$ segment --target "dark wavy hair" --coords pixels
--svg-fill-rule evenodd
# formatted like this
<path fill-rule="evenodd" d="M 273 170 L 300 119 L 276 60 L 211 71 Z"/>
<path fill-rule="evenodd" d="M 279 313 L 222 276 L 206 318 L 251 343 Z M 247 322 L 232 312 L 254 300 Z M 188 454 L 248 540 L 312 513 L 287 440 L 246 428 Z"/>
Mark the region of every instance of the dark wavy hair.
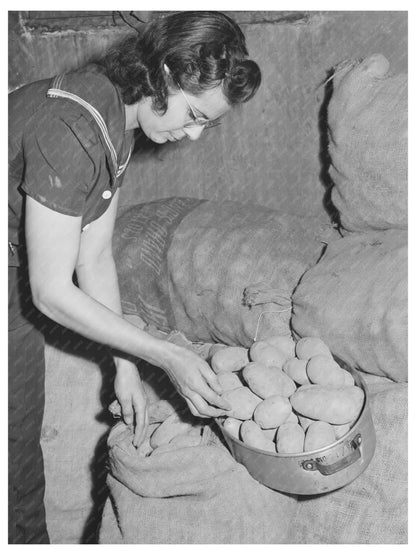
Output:
<path fill-rule="evenodd" d="M 240 28 L 232 19 L 221 13 L 212 11 L 189 11 L 185 12 L 173 12 L 165 16 L 152 19 L 140 33 L 127 37 L 119 46 L 111 49 L 102 62 L 111 81 L 119 87 L 124 103 L 128 105 L 133 104 L 145 97 L 152 97 L 154 110 L 163 113 L 167 110 L 168 87 L 181 87 L 186 91 L 196 96 L 207 90 L 221 85 L 224 95 L 230 105 L 246 102 L 254 96 L 261 82 L 261 73 L 257 64 L 249 59 L 244 36 Z M 166 63 L 170 71 L 170 76 L 163 70 Z"/>

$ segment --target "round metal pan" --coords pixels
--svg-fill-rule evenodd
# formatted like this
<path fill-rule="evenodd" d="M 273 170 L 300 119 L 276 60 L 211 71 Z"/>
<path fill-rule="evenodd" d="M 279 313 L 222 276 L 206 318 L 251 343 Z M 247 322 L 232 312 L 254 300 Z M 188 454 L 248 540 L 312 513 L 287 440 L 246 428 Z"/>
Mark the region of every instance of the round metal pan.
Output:
<path fill-rule="evenodd" d="M 362 410 L 354 425 L 344 436 L 332 444 L 318 450 L 293 454 L 280 454 L 253 448 L 248 446 L 228 433 L 222 425 L 224 418 L 217 419 L 217 423 L 230 450 L 236 461 L 244 465 L 252 476 L 258 481 L 268 487 L 282 492 L 300 495 L 307 495 L 320 494 L 338 489 L 352 481 L 366 469 L 374 454 L 376 441 L 375 431 L 370 409 L 367 386 L 361 376 L 356 372 L 348 368 L 355 380 L 355 384 L 364 390 L 365 396 Z"/>

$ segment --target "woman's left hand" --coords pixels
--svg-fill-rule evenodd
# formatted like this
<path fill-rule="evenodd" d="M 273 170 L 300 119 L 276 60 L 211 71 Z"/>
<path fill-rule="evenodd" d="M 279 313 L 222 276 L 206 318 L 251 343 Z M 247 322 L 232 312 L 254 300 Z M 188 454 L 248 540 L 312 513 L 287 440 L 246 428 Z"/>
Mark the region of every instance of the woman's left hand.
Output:
<path fill-rule="evenodd" d="M 148 400 L 137 368 L 135 364 L 125 359 L 116 359 L 116 375 L 114 385 L 115 393 L 121 407 L 121 414 L 126 425 L 134 427 L 134 433 L 133 444 L 137 449 L 144 440 L 149 421 L 148 414 Z"/>

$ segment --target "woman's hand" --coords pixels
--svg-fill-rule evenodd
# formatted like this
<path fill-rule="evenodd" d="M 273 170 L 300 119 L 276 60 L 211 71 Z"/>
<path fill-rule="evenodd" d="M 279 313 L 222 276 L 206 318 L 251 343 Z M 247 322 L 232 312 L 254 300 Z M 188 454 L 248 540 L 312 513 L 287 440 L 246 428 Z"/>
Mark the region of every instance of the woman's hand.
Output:
<path fill-rule="evenodd" d="M 185 399 L 192 414 L 198 417 L 206 417 L 204 418 L 216 417 L 227 414 L 231 407 L 221 396 L 222 390 L 215 373 L 205 361 L 197 355 L 188 349 L 170 344 L 169 356 L 166 363 L 163 367 L 180 395 Z"/>
<path fill-rule="evenodd" d="M 116 375 L 114 385 L 115 392 L 117 399 L 120 404 L 122 417 L 126 425 L 134 427 L 133 445 L 138 448 L 144 439 L 149 422 L 148 411 L 148 400 L 137 368 L 135 364 L 125 359 L 115 359 L 116 369 Z"/>

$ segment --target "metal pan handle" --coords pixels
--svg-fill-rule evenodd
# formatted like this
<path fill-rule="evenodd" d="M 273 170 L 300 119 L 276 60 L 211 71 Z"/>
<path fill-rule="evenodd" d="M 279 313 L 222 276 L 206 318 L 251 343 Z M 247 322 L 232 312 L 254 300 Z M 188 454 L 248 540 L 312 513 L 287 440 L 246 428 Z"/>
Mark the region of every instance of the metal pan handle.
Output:
<path fill-rule="evenodd" d="M 350 443 L 352 451 L 344 457 L 331 464 L 325 464 L 319 460 L 314 459 L 310 459 L 303 461 L 302 466 L 305 470 L 310 471 L 318 470 L 323 475 L 331 475 L 351 465 L 361 458 L 361 453 L 360 447 L 361 443 L 361 434 L 357 434 Z"/>

